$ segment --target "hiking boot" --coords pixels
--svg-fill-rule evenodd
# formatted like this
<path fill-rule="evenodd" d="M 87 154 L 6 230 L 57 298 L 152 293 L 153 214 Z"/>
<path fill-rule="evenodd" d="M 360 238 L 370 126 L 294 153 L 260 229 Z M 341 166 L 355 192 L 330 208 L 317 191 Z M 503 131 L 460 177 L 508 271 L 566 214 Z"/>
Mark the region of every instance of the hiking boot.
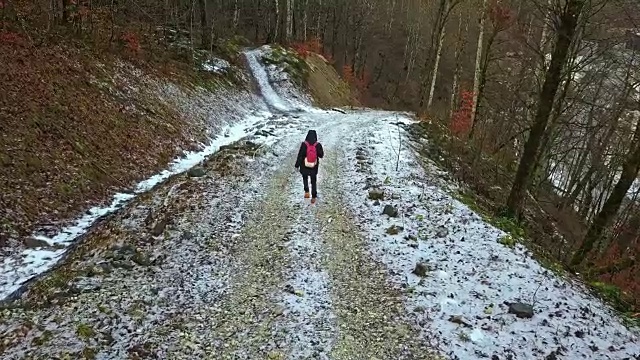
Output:
<path fill-rule="evenodd" d="M 312 198 L 311 200 L 311 204 L 315 204 L 317 200 L 316 198 Z"/>
<path fill-rule="evenodd" d="M 311 196 L 309 192 L 305 192 L 304 197 L 306 199 L 310 198 Z"/>

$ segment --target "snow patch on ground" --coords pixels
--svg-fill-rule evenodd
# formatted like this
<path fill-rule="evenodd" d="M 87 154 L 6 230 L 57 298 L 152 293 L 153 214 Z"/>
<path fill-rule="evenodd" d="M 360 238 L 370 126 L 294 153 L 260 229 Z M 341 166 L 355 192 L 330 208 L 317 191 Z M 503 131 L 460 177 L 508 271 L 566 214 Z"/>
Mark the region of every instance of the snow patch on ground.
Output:
<path fill-rule="evenodd" d="M 270 46 L 266 45 L 259 48 L 245 52 L 250 67 L 265 99 L 272 107 L 279 111 L 319 113 L 323 110 L 313 107 L 311 99 L 291 78 L 291 76 L 283 69 L 273 64 L 265 66 L 263 58 L 268 55 L 274 50 Z M 276 83 L 276 86 L 271 85 Z"/>
<path fill-rule="evenodd" d="M 263 52 L 259 49 L 255 49 L 245 52 L 245 54 L 250 68 L 258 85 L 259 89 L 265 100 L 269 105 L 277 111 L 284 112 L 292 110 L 292 105 L 278 95 L 270 84 L 267 72 L 261 62 Z"/>
<path fill-rule="evenodd" d="M 49 245 L 48 247 L 25 248 L 6 257 L 0 265 L 0 300 L 4 299 L 19 289 L 23 283 L 53 267 L 62 257 L 68 248 L 78 237 L 82 235 L 99 219 L 123 207 L 138 195 L 147 191 L 171 176 L 187 171 L 215 152 L 222 146 L 230 144 L 250 134 L 252 129 L 271 115 L 262 101 L 257 101 L 257 96 L 229 90 L 221 90 L 215 94 L 201 89 L 189 94 L 174 84 L 167 82 L 154 84 L 159 87 L 155 93 L 157 97 L 171 103 L 183 112 L 189 121 L 204 123 L 210 140 L 208 144 L 200 144 L 200 149 L 195 151 L 184 151 L 183 155 L 173 160 L 166 169 L 135 185 L 131 193 L 116 193 L 110 204 L 91 208 L 82 216 L 53 235 L 33 234 L 34 238 Z"/>
<path fill-rule="evenodd" d="M 351 194 L 349 202 L 371 242 L 371 251 L 395 273 L 394 280 L 406 286 L 407 308 L 422 315 L 425 336 L 435 333 L 440 340 L 442 351 L 455 360 L 497 356 L 501 358 L 511 356 L 518 359 L 539 359 L 552 354 L 564 359 L 619 359 L 640 355 L 640 341 L 636 332 L 626 329 L 610 308 L 588 293 L 584 287 L 556 275 L 545 269 L 520 245 L 512 249 L 497 242 L 507 234 L 486 223 L 467 207 L 433 184 L 439 182 L 432 173 L 424 173 L 410 150 L 404 133 L 398 138 L 394 117 L 390 114 L 385 121 L 378 119 L 376 125 L 353 133 L 347 151 L 349 155 L 344 161 L 345 194 Z M 522 319 L 508 313 L 506 302 L 533 304 L 534 318 Z M 385 199 L 378 204 L 368 198 L 368 192 L 362 188 L 378 185 L 385 193 Z M 385 205 L 394 206 L 400 214 L 393 218 L 381 214 Z M 424 278 L 413 273 L 417 263 L 423 263 L 428 270 Z M 398 235 L 388 229 L 393 226 L 399 229 Z"/>
<path fill-rule="evenodd" d="M 290 359 L 312 358 L 317 359 L 329 359 L 328 355 L 333 347 L 337 332 L 336 317 L 332 310 L 332 304 L 329 286 L 330 278 L 322 266 L 322 255 L 321 233 L 317 224 L 308 200 L 302 198 L 300 176 L 293 174 L 290 198 L 298 212 L 298 218 L 295 222 L 296 226 L 289 233 L 286 241 L 293 258 L 289 269 L 291 274 L 285 294 L 283 304 L 288 311 L 286 316 L 289 320 L 286 324 L 293 335 L 291 347 Z"/>
<path fill-rule="evenodd" d="M 218 74 L 223 75 L 227 73 L 231 67 L 231 64 L 227 61 L 223 59 L 213 57 L 208 59 L 202 63 L 202 69 L 206 71 L 211 72 Z"/>
<path fill-rule="evenodd" d="M 199 327 L 195 332 L 204 338 L 211 337 L 208 324 L 212 312 L 216 311 L 216 304 L 228 289 L 233 258 L 230 253 L 233 243 L 240 240 L 236 237 L 243 225 L 243 210 L 247 208 L 248 194 L 258 191 L 258 182 L 246 181 L 233 185 L 223 179 L 209 179 L 207 185 L 211 191 L 193 194 L 187 189 L 174 191 L 172 195 L 157 194 L 151 202 L 128 210 L 127 221 L 121 221 L 124 246 L 114 246 L 106 254 L 99 252 L 74 265 L 79 268 L 103 267 L 110 270 L 90 278 L 98 283 L 95 289 L 78 294 L 62 305 L 25 312 L 23 316 L 42 325 L 17 341 L 5 354 L 7 359 L 31 358 L 35 354 L 59 354 L 73 349 L 80 351 L 87 345 L 77 332 L 81 324 L 96 333 L 95 338 L 110 339 L 110 347 L 99 349 L 98 359 L 125 359 L 134 347 L 149 342 L 156 343 L 155 355 L 159 358 L 166 358 L 190 343 L 195 344 L 199 339 L 185 338 L 186 328 Z M 174 217 L 175 224 L 160 239 L 152 240 L 148 246 L 140 245 L 140 239 L 148 236 L 143 220 L 150 206 L 154 211 L 160 211 L 164 203 L 175 203 L 184 198 L 191 200 L 189 210 Z M 131 269 L 121 268 L 113 258 L 124 253 L 132 244 L 151 257 L 152 263 L 147 267 L 131 263 Z M 15 319 L 13 323 L 0 326 L 0 334 L 8 335 L 23 322 Z M 192 346 L 195 358 L 205 356 L 204 348 Z M 32 346 L 33 339 L 51 338 L 38 347 Z M 219 209 L 212 213 L 211 208 Z"/>

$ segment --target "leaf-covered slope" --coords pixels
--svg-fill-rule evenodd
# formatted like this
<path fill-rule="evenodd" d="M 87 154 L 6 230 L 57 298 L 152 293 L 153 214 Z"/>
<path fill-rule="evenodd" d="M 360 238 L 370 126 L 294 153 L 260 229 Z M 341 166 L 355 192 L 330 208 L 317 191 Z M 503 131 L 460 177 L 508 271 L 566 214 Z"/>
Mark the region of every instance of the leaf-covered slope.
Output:
<path fill-rule="evenodd" d="M 162 75 L 157 64 L 140 63 L 135 66 L 108 55 L 97 55 L 67 45 L 32 47 L 17 39 L 0 43 L 0 133 L 0 249 L 10 240 L 29 234 L 35 228 L 58 220 L 71 218 L 92 203 L 102 201 L 116 189 L 122 189 L 166 166 L 168 161 L 185 149 L 191 149 L 204 139 L 215 123 L 205 107 L 198 112 L 185 113 L 182 105 L 173 100 L 197 93 L 211 95 L 214 84 L 220 83 L 210 74 L 198 74 L 179 65 L 163 64 Z M 196 82 L 208 88 L 195 87 Z"/>

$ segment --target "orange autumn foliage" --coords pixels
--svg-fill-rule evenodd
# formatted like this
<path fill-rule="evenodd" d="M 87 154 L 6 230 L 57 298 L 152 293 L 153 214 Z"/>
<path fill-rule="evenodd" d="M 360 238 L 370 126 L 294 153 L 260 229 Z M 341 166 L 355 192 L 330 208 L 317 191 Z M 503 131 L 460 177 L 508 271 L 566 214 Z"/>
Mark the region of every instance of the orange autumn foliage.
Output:
<path fill-rule="evenodd" d="M 291 47 L 296 51 L 299 56 L 303 57 L 307 57 L 311 53 L 322 54 L 323 50 L 323 46 L 319 38 L 312 38 L 303 42 L 299 42 L 293 43 Z"/>
<path fill-rule="evenodd" d="M 139 37 L 136 33 L 129 31 L 124 33 L 123 33 L 120 38 L 123 43 L 125 48 L 134 54 L 139 54 L 141 50 L 140 38 Z"/>
<path fill-rule="evenodd" d="M 473 99 L 474 95 L 472 91 L 462 90 L 460 95 L 461 99 L 461 103 L 459 108 L 453 113 L 450 124 L 450 129 L 454 134 L 458 136 L 462 136 L 466 134 L 470 131 L 471 127 L 471 116 L 473 105 Z"/>

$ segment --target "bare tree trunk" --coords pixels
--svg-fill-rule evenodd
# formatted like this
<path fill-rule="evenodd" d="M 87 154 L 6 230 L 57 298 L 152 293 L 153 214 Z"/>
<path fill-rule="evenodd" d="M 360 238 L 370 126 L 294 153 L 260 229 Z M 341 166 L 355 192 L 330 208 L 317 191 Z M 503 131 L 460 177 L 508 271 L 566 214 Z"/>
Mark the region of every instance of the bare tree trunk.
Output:
<path fill-rule="evenodd" d="M 321 30 L 322 17 L 324 14 L 325 18 L 324 26 L 326 30 L 328 16 L 324 10 L 323 5 L 323 0 L 318 0 L 318 8 L 317 13 L 318 13 L 316 25 L 316 38 L 321 39 L 324 47 L 324 38 L 325 37 L 320 34 L 324 34 L 324 30 Z"/>
<path fill-rule="evenodd" d="M 458 30 L 456 40 L 456 46 L 454 58 L 455 60 L 455 66 L 454 75 L 452 83 L 451 99 L 449 115 L 450 119 L 453 115 L 457 103 L 458 85 L 461 69 L 461 63 L 460 58 L 465 45 L 465 39 L 468 32 L 469 24 L 468 17 L 464 22 L 465 24 L 464 37 L 462 31 L 462 25 L 463 21 L 462 12 L 460 13 Z"/>
<path fill-rule="evenodd" d="M 274 0 L 275 2 L 275 7 L 276 17 L 273 40 L 271 41 L 278 41 L 279 34 L 280 20 L 280 9 L 279 0 Z"/>
<path fill-rule="evenodd" d="M 494 30 L 491 34 L 484 49 L 483 59 L 482 60 L 478 78 L 479 79 L 477 89 L 475 89 L 475 75 L 474 78 L 474 99 L 473 104 L 475 104 L 472 111 L 471 118 L 474 119 L 471 123 L 471 128 L 469 134 L 469 139 L 473 138 L 478 122 L 477 120 L 481 102 L 483 98 L 487 79 L 486 76 L 489 66 L 491 50 L 494 42 L 498 34 L 498 30 L 494 28 Z"/>
<path fill-rule="evenodd" d="M 474 126 L 476 120 L 475 117 L 477 112 L 479 91 L 481 79 L 480 80 L 481 72 L 483 55 L 484 41 L 484 37 L 486 17 L 488 2 L 487 0 L 483 0 L 480 17 L 481 15 L 480 21 L 475 64 L 474 76 L 473 97 L 470 122 L 472 127 Z"/>
<path fill-rule="evenodd" d="M 238 26 L 239 18 L 239 14 L 240 10 L 238 0 L 235 0 L 234 3 L 233 22 L 233 26 L 234 32 L 237 30 Z"/>
<path fill-rule="evenodd" d="M 338 43 L 338 33 L 337 12 L 337 7 L 333 6 L 332 23 L 332 36 L 331 40 L 332 44 L 331 54 L 333 59 L 337 58 L 336 57 L 336 47 Z"/>
<path fill-rule="evenodd" d="M 571 259 L 571 266 L 578 266 L 584 261 L 586 257 L 602 240 L 603 234 L 610 225 L 618 212 L 626 195 L 637 177 L 640 170 L 640 121 L 636 125 L 632 147 L 623 166 L 621 175 L 616 185 L 600 211 L 593 221 L 585 237 L 581 246 Z"/>
<path fill-rule="evenodd" d="M 559 17 L 558 35 L 549 68 L 546 72 L 544 84 L 542 89 L 534 123 L 532 127 L 521 158 L 516 176 L 507 203 L 507 207 L 512 214 L 519 216 L 538 154 L 541 141 L 546 129 L 549 118 L 560 83 L 563 69 L 567 61 L 572 42 L 574 38 L 578 24 L 578 20 L 583 8 L 583 0 L 568 0 L 567 6 Z"/>
<path fill-rule="evenodd" d="M 549 129 L 543 134 L 540 147 L 541 149 L 537 155 L 532 173 L 535 178 L 539 170 L 541 164 L 542 164 L 550 150 L 549 147 L 549 143 L 559 124 L 559 120 L 563 109 L 563 105 L 570 88 L 571 82 L 571 75 L 568 74 L 561 93 L 555 101 L 555 108 L 552 109 L 551 119 Z"/>
<path fill-rule="evenodd" d="M 285 43 L 288 44 L 292 41 L 293 31 L 293 18 L 294 0 L 285 0 L 286 2 L 286 10 L 285 33 Z"/>
<path fill-rule="evenodd" d="M 111 21 L 110 28 L 110 37 L 109 44 L 111 47 L 111 45 L 115 39 L 115 10 L 116 12 L 115 5 L 115 0 L 111 0 L 110 9 L 110 17 Z"/>
<path fill-rule="evenodd" d="M 49 24 L 49 28 L 53 25 L 57 25 L 58 13 L 58 1 L 56 0 L 50 0 L 50 7 L 49 20 L 50 18 Z M 3 21 L 6 16 L 6 7 L 2 7 L 2 17 Z"/>
<path fill-rule="evenodd" d="M 307 31 L 308 25 L 308 5 L 309 1 L 307 0 L 305 0 L 304 4 L 303 13 L 303 41 L 306 42 L 308 37 Z"/>
<path fill-rule="evenodd" d="M 440 34 L 437 45 L 436 55 L 432 72 L 431 81 L 428 98 L 427 105 L 427 109 L 428 111 L 431 107 L 433 100 L 439 67 L 446 32 L 446 28 L 445 24 L 442 24 L 442 28 Z M 449 7 L 449 0 L 444 0 L 444 11 L 448 13 Z"/>
<path fill-rule="evenodd" d="M 67 23 L 69 14 L 68 15 L 69 0 L 62 0 L 62 19 L 63 23 Z"/>
<path fill-rule="evenodd" d="M 194 47 L 195 49 L 194 42 L 195 44 L 194 37 L 194 31 L 193 26 L 195 14 L 195 1 L 191 0 L 191 5 L 190 16 L 189 21 L 190 19 L 189 27 L 189 31 L 191 51 L 192 60 L 195 59 L 194 54 L 195 56 Z"/>
<path fill-rule="evenodd" d="M 543 79 L 543 72 L 546 67 L 547 46 L 547 42 L 549 30 L 548 20 L 547 18 L 551 12 L 552 0 L 548 0 L 548 9 L 544 12 L 543 25 L 539 45 L 541 57 L 538 62 L 536 62 L 534 73 L 534 83 L 539 85 L 539 79 Z M 534 92 L 533 90 L 527 100 L 527 106 L 525 108 L 525 118 L 528 124 L 533 122 L 533 113 L 530 109 L 535 103 L 536 94 L 539 94 L 540 89 L 536 87 Z M 528 33 L 527 38 L 531 38 L 531 33 L 533 29 L 533 17 L 532 17 Z"/>
<path fill-rule="evenodd" d="M 200 11 L 201 43 L 201 48 L 203 49 L 210 50 L 211 48 L 212 42 L 210 34 L 206 2 L 205 0 L 198 0 L 198 6 Z"/>
<path fill-rule="evenodd" d="M 89 31 L 92 32 L 93 32 L 93 11 L 94 13 L 93 4 L 93 0 L 89 0 L 88 3 L 88 17 Z"/>
<path fill-rule="evenodd" d="M 420 25 L 419 23 L 411 27 L 409 35 L 406 46 L 408 54 L 407 57 L 405 82 L 408 82 L 411 75 L 415 66 L 418 45 L 420 41 Z"/>
<path fill-rule="evenodd" d="M 437 14 L 432 31 L 430 44 L 429 44 L 425 58 L 424 65 L 421 77 L 421 82 L 419 106 L 422 110 L 428 100 L 431 80 L 438 74 L 429 71 L 434 69 L 435 62 L 439 61 L 438 54 L 441 50 L 439 46 L 442 37 L 446 27 L 450 12 L 457 2 L 452 5 L 450 4 L 450 0 L 439 0 Z"/>

